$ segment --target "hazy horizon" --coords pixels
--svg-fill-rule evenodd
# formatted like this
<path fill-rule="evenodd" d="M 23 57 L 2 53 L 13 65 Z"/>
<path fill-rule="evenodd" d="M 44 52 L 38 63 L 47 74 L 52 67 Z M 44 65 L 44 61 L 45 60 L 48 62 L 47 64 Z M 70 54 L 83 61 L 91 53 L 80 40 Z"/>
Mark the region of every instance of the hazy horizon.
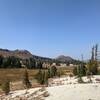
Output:
<path fill-rule="evenodd" d="M 33 54 L 46 57 L 54 58 L 60 55 L 70 56 L 77 59 L 80 59 L 82 54 L 84 55 L 84 59 L 88 59 L 89 58 L 91 54 L 91 47 L 97 43 L 100 44 L 100 27 L 99 29 L 100 23 L 100 1 L 98 0 L 47 0 L 1 0 L 0 3 L 0 48 L 8 49 L 12 50 L 19 49 L 24 49 L 28 50 Z"/>

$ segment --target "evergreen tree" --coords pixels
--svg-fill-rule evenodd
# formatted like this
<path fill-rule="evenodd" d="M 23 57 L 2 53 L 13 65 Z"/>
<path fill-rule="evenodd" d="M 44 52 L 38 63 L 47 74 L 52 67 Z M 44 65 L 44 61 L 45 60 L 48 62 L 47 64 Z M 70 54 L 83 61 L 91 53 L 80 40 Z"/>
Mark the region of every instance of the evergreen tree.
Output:
<path fill-rule="evenodd" d="M 77 68 L 78 80 L 79 83 L 83 83 L 82 75 L 83 76 L 84 76 L 83 72 L 84 68 L 83 70 L 82 65 L 79 65 Z"/>
<path fill-rule="evenodd" d="M 51 71 L 49 67 L 48 70 L 48 78 L 51 78 Z"/>
<path fill-rule="evenodd" d="M 74 75 L 78 75 L 78 71 L 77 67 L 74 67 L 73 72 Z"/>
<path fill-rule="evenodd" d="M 44 70 L 45 71 L 41 71 L 41 69 L 39 69 L 39 71 L 36 76 L 37 81 L 41 84 L 46 84 L 47 86 L 48 82 L 48 72 Z"/>
<path fill-rule="evenodd" d="M 7 58 L 5 58 L 3 62 L 3 67 L 7 68 L 11 67 L 11 58 L 9 57 Z"/>
<path fill-rule="evenodd" d="M 42 64 L 43 64 L 41 60 L 37 60 L 35 64 L 35 67 L 39 69 L 42 69 Z"/>
<path fill-rule="evenodd" d="M 88 71 L 94 75 L 96 75 L 98 72 L 98 66 L 97 61 L 90 61 L 87 65 L 87 67 Z"/>
<path fill-rule="evenodd" d="M 57 70 L 58 69 L 54 66 L 51 66 L 53 67 L 48 68 L 48 78 L 53 78 L 53 77 L 58 75 Z"/>
<path fill-rule="evenodd" d="M 97 43 L 94 47 L 93 45 L 92 51 L 92 55 L 91 59 L 87 65 L 87 72 L 93 74 L 94 75 L 98 74 L 98 63 L 97 58 L 98 54 L 97 56 L 98 50 L 98 45 Z"/>
<path fill-rule="evenodd" d="M 2 89 L 5 93 L 7 96 L 10 91 L 10 83 L 7 79 L 6 81 L 4 81 L 2 85 Z"/>
<path fill-rule="evenodd" d="M 31 84 L 29 80 L 28 72 L 26 68 L 25 71 L 23 75 L 23 83 L 25 88 L 31 88 Z"/>
<path fill-rule="evenodd" d="M 98 55 L 98 44 L 96 44 L 95 47 L 95 61 L 99 60 L 97 59 Z"/>
<path fill-rule="evenodd" d="M 30 58 L 29 61 L 29 69 L 36 68 L 35 65 L 35 60 L 32 58 Z"/>
<path fill-rule="evenodd" d="M 74 74 L 78 75 L 79 76 L 85 76 L 86 74 L 86 67 L 82 64 L 81 64 L 75 69 L 74 70 Z"/>
<path fill-rule="evenodd" d="M 19 68 L 21 68 L 21 64 L 19 59 L 17 59 L 16 63 L 16 67 Z"/>
<path fill-rule="evenodd" d="M 78 78 L 78 82 L 80 83 L 84 83 L 84 82 L 81 75 L 79 75 Z"/>
<path fill-rule="evenodd" d="M 29 66 L 29 60 L 27 59 L 26 58 L 25 63 L 26 68 L 30 67 Z"/>
<path fill-rule="evenodd" d="M 83 76 L 87 75 L 86 74 L 86 68 L 84 64 L 81 64 L 81 69 L 80 69 L 82 77 Z"/>
<path fill-rule="evenodd" d="M 95 51 L 94 52 L 95 49 L 93 45 L 92 52 L 91 60 L 94 61 L 95 57 L 94 58 L 95 54 L 94 55 Z"/>
<path fill-rule="evenodd" d="M 4 59 L 2 55 L 0 55 L 0 69 L 2 67 L 3 63 L 3 59 Z"/>
<path fill-rule="evenodd" d="M 57 75 L 57 68 L 54 66 L 52 66 L 50 70 L 51 77 L 53 77 Z"/>
<path fill-rule="evenodd" d="M 38 63 L 38 68 L 41 69 L 42 69 L 42 63 L 43 65 L 42 61 L 39 60 Z"/>
<path fill-rule="evenodd" d="M 42 84 L 42 76 L 43 78 L 41 69 L 39 69 L 38 73 L 37 73 L 35 78 L 36 78 L 39 83 Z"/>
<path fill-rule="evenodd" d="M 45 75 L 44 76 L 44 84 L 48 85 L 48 71 L 44 71 Z"/>

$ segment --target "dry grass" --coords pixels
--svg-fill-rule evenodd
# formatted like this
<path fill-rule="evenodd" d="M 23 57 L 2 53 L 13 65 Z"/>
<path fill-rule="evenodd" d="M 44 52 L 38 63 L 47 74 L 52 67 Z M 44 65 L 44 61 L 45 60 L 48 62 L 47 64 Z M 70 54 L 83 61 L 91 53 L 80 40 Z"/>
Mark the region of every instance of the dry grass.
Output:
<path fill-rule="evenodd" d="M 1 88 L 1 84 L 5 81 L 3 80 L 10 80 L 10 84 L 11 90 L 15 90 L 24 89 L 22 82 L 22 80 L 25 69 L 20 68 L 22 69 L 17 69 L 13 68 L 15 69 L 0 69 L 0 86 Z M 39 85 L 40 84 L 36 82 L 38 81 L 34 78 L 38 71 L 38 69 L 31 69 L 29 70 L 28 68 L 29 80 L 31 81 L 32 87 L 38 87 Z"/>
<path fill-rule="evenodd" d="M 12 68 L 14 69 L 0 69 L 0 83 L 6 79 L 8 79 L 13 82 L 14 81 L 18 81 L 22 80 L 23 74 L 25 70 L 26 69 L 21 68 L 21 69 Z M 35 75 L 37 74 L 38 70 L 39 69 L 31 69 L 29 70 L 28 68 L 29 79 L 32 80 L 33 80 Z M 73 69 L 70 68 L 68 67 L 66 68 L 58 68 L 58 70 L 65 72 Z"/>
<path fill-rule="evenodd" d="M 62 67 L 58 68 L 58 71 L 62 73 L 62 75 L 67 75 L 65 74 L 73 73 L 73 71 L 74 67 L 66 66 L 68 67 Z"/>
<path fill-rule="evenodd" d="M 14 90 L 22 88 L 22 80 L 25 69 L 21 69 L 23 68 L 19 69 L 14 68 L 12 69 L 0 69 L 0 85 L 1 85 L 3 81 L 7 79 L 10 80 L 12 88 L 11 90 Z M 38 70 L 39 69 L 31 69 L 29 70 L 28 68 L 29 79 L 31 80 L 32 86 L 33 87 L 38 87 L 39 85 L 40 84 L 36 82 L 38 81 L 33 77 L 37 74 Z M 69 69 L 69 67 L 67 68 L 58 68 L 58 70 L 60 70 L 63 74 L 67 73 L 65 72 L 73 69 Z"/>
<path fill-rule="evenodd" d="M 18 81 L 22 80 L 23 75 L 24 71 L 24 69 L 0 69 L 0 83 L 5 80 L 8 79 L 13 82 L 14 81 Z M 37 74 L 38 70 L 28 70 L 29 76 L 30 81 L 31 80 L 35 78 L 33 77 Z"/>

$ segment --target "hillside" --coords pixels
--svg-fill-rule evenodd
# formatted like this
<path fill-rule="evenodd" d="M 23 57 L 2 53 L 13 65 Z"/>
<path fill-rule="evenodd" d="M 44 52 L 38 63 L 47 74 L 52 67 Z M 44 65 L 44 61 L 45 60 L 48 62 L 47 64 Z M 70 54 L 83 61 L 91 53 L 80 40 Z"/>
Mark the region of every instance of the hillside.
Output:
<path fill-rule="evenodd" d="M 73 58 L 66 56 L 68 57 L 64 56 L 60 56 L 56 58 L 57 59 L 43 57 L 34 55 L 28 51 L 26 50 L 17 50 L 19 49 L 15 50 L 1 49 L 0 50 L 0 68 L 19 68 L 23 67 L 27 66 L 26 67 L 31 69 L 32 68 L 40 68 L 44 67 L 42 65 L 44 62 L 49 64 L 56 63 L 58 64 L 63 63 L 69 64 L 71 63 L 76 64 L 80 62 L 76 60 L 73 59 Z"/>
<path fill-rule="evenodd" d="M 27 50 L 17 50 L 19 49 L 15 50 L 11 50 L 5 49 L 0 49 L 0 55 L 1 55 L 6 58 L 6 57 L 10 57 L 13 56 L 17 58 L 24 59 L 28 59 L 32 58 L 37 59 L 49 60 L 53 60 L 52 59 L 44 57 L 39 57 L 41 56 L 34 55 Z"/>
<path fill-rule="evenodd" d="M 44 57 L 42 57 L 34 55 L 28 51 L 26 50 L 17 50 L 19 49 L 15 50 L 1 49 L 0 50 L 0 68 L 19 68 L 27 66 L 25 67 L 30 68 L 42 68 L 43 61 L 44 62 L 48 62 L 48 63 L 52 62 L 53 64 L 53 59 L 48 58 Z"/>
<path fill-rule="evenodd" d="M 7 49 L 0 49 L 0 55 L 2 55 L 4 57 L 14 56 L 21 59 L 28 59 L 33 57 L 33 56 L 29 51 L 25 50 L 16 50 L 12 51 Z"/>
<path fill-rule="evenodd" d="M 5 96 L 6 95 L 1 95 L 0 98 L 2 98 L 2 100 L 21 100 L 19 99 L 27 100 L 25 99 L 30 100 L 100 100 L 100 78 L 99 74 L 98 76 L 93 76 L 92 79 L 92 83 L 89 83 L 88 80 L 89 80 L 87 77 L 83 77 L 84 81 L 88 82 L 84 84 L 77 83 L 73 80 L 78 80 L 74 77 L 70 78 L 68 77 L 64 77 L 68 79 L 67 81 L 65 78 L 65 81 L 63 77 L 62 80 L 64 83 L 68 83 L 66 84 L 61 84 L 63 85 L 49 87 L 43 88 L 44 87 L 37 88 L 33 88 L 26 90 L 11 91 L 10 94 Z M 61 77 L 60 79 L 58 78 L 59 83 L 61 81 Z"/>
<path fill-rule="evenodd" d="M 64 62 L 72 62 L 74 59 L 68 56 L 61 55 L 57 57 L 56 60 Z"/>
<path fill-rule="evenodd" d="M 51 61 L 51 60 L 55 61 L 66 62 L 71 62 L 76 61 L 74 59 L 68 56 L 61 55 L 54 59 L 52 58 L 43 57 L 35 55 L 34 55 L 27 50 L 17 50 L 19 49 L 15 50 L 1 49 L 0 50 L 0 55 L 1 55 L 6 58 L 7 57 L 9 57 L 13 56 L 17 58 L 24 59 L 31 59 L 29 58 L 40 59 L 46 61 Z"/>

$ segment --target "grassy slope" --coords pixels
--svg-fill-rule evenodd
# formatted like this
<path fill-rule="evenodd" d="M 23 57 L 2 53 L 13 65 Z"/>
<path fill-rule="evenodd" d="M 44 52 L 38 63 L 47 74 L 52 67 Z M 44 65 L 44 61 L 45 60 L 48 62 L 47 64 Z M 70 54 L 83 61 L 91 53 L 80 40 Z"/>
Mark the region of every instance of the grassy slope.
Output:
<path fill-rule="evenodd" d="M 0 82 L 1 82 L 5 79 L 9 79 L 11 81 L 20 81 L 22 78 L 24 71 L 24 69 L 0 69 Z M 33 78 L 36 74 L 38 71 L 39 70 L 28 70 L 29 75 L 29 79 L 33 79 Z"/>

